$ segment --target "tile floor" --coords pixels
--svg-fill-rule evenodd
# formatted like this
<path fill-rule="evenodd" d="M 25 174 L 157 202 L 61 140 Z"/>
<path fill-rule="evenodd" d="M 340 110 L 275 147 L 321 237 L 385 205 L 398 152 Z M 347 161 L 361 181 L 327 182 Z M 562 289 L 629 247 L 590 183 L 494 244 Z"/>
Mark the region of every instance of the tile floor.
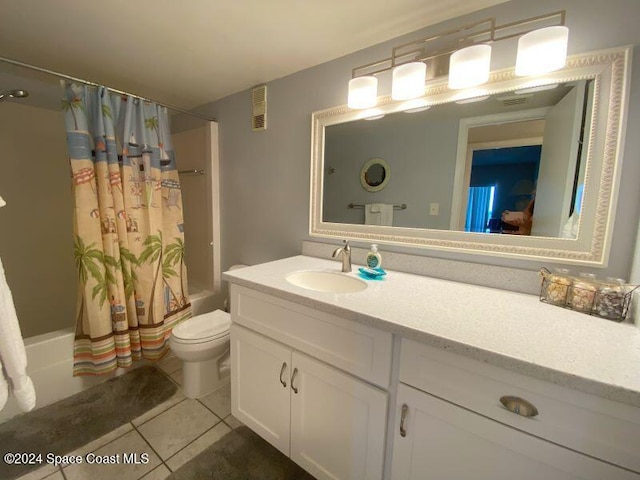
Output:
<path fill-rule="evenodd" d="M 139 417 L 98 439 L 71 453 L 73 455 L 85 455 L 93 452 L 97 456 L 110 456 L 118 454 L 137 454 L 140 461 L 143 454 L 147 454 L 148 462 L 124 464 L 76 464 L 64 465 L 57 467 L 49 465 L 19 478 L 19 480 L 139 480 L 162 480 L 241 423 L 231 415 L 230 394 L 230 384 L 218 391 L 197 400 L 187 399 L 180 388 L 171 398 Z M 180 386 L 182 379 L 181 361 L 171 354 L 156 365 Z"/>

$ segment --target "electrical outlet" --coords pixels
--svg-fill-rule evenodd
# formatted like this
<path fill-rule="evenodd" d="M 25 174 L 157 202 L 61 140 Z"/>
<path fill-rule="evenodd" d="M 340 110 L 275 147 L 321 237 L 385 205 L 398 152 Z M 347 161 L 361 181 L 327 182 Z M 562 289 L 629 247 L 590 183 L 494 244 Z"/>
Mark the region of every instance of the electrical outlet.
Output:
<path fill-rule="evenodd" d="M 430 206 L 429 215 L 433 216 L 437 216 L 439 213 L 439 203 L 430 203 Z"/>

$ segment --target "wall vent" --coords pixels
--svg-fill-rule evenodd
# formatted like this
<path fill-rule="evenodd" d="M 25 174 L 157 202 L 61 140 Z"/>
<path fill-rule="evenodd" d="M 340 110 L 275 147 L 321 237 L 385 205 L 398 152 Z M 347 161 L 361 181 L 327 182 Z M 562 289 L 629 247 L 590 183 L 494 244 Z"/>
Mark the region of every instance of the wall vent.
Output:
<path fill-rule="evenodd" d="M 266 85 L 262 85 L 252 89 L 252 127 L 254 131 L 266 130 L 267 126 L 267 89 Z"/>
<path fill-rule="evenodd" d="M 497 97 L 497 100 L 501 102 L 504 107 L 507 107 L 517 105 L 522 105 L 531 102 L 533 95 L 528 95 L 516 94 L 518 95 L 505 96 L 501 97 Z"/>

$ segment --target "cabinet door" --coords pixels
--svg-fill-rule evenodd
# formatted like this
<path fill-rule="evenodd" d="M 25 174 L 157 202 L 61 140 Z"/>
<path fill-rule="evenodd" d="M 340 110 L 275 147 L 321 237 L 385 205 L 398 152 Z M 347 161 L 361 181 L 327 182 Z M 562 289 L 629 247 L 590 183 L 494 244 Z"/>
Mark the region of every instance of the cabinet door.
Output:
<path fill-rule="evenodd" d="M 319 479 L 361 480 L 382 478 L 386 426 L 387 393 L 308 357 L 293 351 L 293 368 L 291 402 L 291 459 Z"/>
<path fill-rule="evenodd" d="M 393 480 L 455 480 L 464 479 L 485 480 L 519 480 L 640 479 L 637 475 L 539 439 L 407 386 L 400 383 L 398 390 L 398 397 L 393 451 L 392 476 Z M 407 406 L 403 423 L 402 407 Z M 406 436 L 400 435 L 401 423 Z"/>
<path fill-rule="evenodd" d="M 289 386 L 291 351 L 278 343 L 233 324 L 231 330 L 231 353 L 232 357 L 231 388 L 232 411 L 233 415 L 266 440 L 288 456 L 290 444 L 290 391 Z"/>

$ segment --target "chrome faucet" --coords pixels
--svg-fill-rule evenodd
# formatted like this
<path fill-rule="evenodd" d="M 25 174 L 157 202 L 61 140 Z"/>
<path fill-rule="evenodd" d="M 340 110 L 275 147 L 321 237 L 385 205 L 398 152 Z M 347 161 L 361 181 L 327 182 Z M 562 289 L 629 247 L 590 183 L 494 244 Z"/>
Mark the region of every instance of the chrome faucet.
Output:
<path fill-rule="evenodd" d="M 336 258 L 341 256 L 342 262 L 342 272 L 352 272 L 351 259 L 351 249 L 347 240 L 344 240 L 344 246 L 336 249 L 332 254 L 332 258 Z"/>

